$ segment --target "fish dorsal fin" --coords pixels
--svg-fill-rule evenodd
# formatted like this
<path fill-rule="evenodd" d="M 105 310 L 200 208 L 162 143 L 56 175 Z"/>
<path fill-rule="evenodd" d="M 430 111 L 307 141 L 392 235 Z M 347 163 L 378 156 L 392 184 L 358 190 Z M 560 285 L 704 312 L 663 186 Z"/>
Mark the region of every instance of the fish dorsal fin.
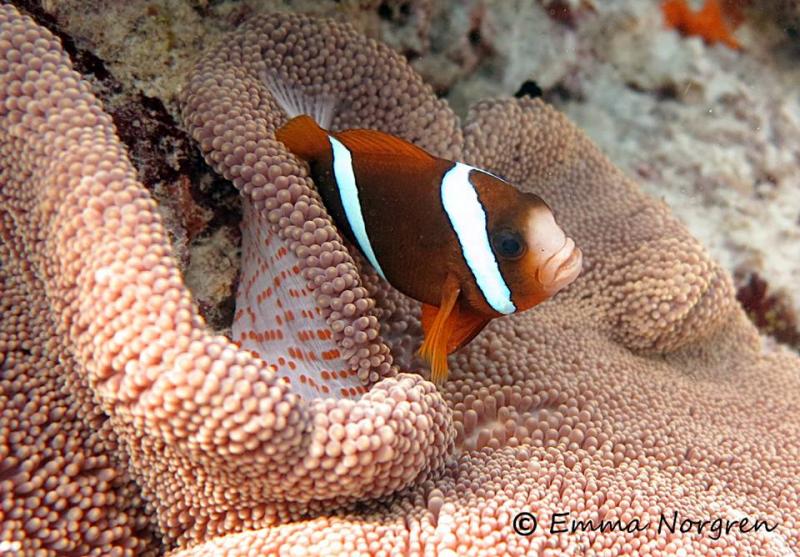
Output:
<path fill-rule="evenodd" d="M 419 162 L 431 163 L 435 160 L 433 156 L 421 148 L 405 140 L 390 134 L 376 130 L 358 129 L 332 133 L 334 137 L 338 139 L 350 150 L 361 155 L 389 155 L 395 157 L 408 157 Z"/>
<path fill-rule="evenodd" d="M 308 94 L 299 86 L 290 86 L 274 72 L 269 70 L 262 73 L 262 78 L 273 98 L 286 113 L 290 119 L 303 114 L 310 115 L 321 127 L 326 128 L 330 126 L 334 118 L 336 106 L 336 98 L 328 94 Z"/>
<path fill-rule="evenodd" d="M 293 153 L 304 160 L 309 161 L 319 158 L 322 154 L 329 151 L 330 145 L 327 132 L 322 128 L 309 115 L 300 115 L 290 120 L 275 132 L 276 139 L 281 142 Z"/>

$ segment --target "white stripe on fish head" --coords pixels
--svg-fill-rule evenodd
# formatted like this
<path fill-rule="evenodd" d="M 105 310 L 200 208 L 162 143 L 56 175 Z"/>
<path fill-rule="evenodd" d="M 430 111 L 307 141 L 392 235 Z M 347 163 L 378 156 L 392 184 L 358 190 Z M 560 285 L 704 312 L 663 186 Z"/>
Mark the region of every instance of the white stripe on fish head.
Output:
<path fill-rule="evenodd" d="M 469 177 L 471 171 L 481 171 L 465 164 L 456 162 L 453 167 L 444 174 L 441 184 L 441 197 L 444 208 L 459 242 L 462 254 L 477 284 L 487 303 L 496 311 L 503 314 L 515 313 L 516 308 L 511 299 L 511 293 L 503 277 L 489 241 L 486 212 Z"/>

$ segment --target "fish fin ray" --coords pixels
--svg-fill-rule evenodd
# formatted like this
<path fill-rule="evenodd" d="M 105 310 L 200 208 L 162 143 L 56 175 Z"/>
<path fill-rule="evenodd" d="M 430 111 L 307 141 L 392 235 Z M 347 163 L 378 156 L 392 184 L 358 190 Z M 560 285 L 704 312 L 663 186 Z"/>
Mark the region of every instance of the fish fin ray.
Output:
<path fill-rule="evenodd" d="M 284 80 L 280 79 L 274 71 L 265 71 L 262 75 L 262 80 L 280 107 L 286 112 L 290 119 L 305 114 L 309 115 L 323 128 L 329 128 L 335 115 L 337 100 L 333 95 L 312 95 L 304 93 L 300 87 L 287 85 Z"/>
<path fill-rule="evenodd" d="M 448 322 L 451 332 L 447 348 L 447 353 L 450 354 L 465 346 L 476 336 L 480 333 L 492 319 L 479 314 L 467 311 L 461 310 L 451 312 Z M 431 328 L 438 312 L 440 308 L 427 304 L 422 304 L 422 310 L 421 321 L 423 330 L 426 334 Z"/>
<path fill-rule="evenodd" d="M 333 135 L 352 151 L 356 151 L 360 154 L 383 155 L 389 155 L 393 157 L 408 157 L 419 162 L 431 163 L 436 160 L 433 156 L 421 148 L 401 138 L 376 130 L 352 129 L 334 133 Z"/>
<path fill-rule="evenodd" d="M 447 358 L 449 341 L 451 332 L 450 325 L 450 317 L 453 311 L 458 312 L 456 302 L 460 293 L 458 281 L 450 274 L 442 287 L 441 305 L 437 308 L 429 305 L 423 305 L 423 327 L 425 331 L 425 338 L 418 352 L 431 366 L 431 380 L 438 385 L 442 384 L 446 379 L 448 375 Z M 431 316 L 435 310 L 435 315 L 431 321 Z"/>
<path fill-rule="evenodd" d="M 448 345 L 448 353 L 453 353 L 468 344 L 488 324 L 491 319 L 479 314 L 467 311 L 461 310 L 458 314 L 456 322 L 451 327 L 451 333 Z"/>
<path fill-rule="evenodd" d="M 435 306 L 423 303 L 422 306 L 421 319 L 421 323 L 423 331 L 426 335 L 431 328 L 434 320 L 439 309 L 437 306 Z"/>

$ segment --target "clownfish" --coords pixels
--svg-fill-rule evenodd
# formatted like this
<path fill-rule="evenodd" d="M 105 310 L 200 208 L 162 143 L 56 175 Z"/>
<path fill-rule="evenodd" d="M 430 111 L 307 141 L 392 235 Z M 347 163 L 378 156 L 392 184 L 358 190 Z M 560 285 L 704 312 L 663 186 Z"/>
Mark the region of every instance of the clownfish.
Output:
<path fill-rule="evenodd" d="M 441 159 L 396 136 L 373 130 L 360 129 L 332 132 L 323 129 L 308 115 L 297 116 L 276 131 L 275 137 L 291 152 L 306 162 L 324 204 L 342 233 L 357 247 L 379 275 L 404 294 L 422 302 L 422 324 L 425 337 L 419 353 L 431 366 L 431 380 L 439 385 L 448 377 L 447 355 L 468 343 L 494 318 L 531 308 L 555 294 L 574 280 L 581 270 L 582 253 L 556 222 L 552 211 L 539 196 L 520 191 L 498 176 L 463 163 Z"/>

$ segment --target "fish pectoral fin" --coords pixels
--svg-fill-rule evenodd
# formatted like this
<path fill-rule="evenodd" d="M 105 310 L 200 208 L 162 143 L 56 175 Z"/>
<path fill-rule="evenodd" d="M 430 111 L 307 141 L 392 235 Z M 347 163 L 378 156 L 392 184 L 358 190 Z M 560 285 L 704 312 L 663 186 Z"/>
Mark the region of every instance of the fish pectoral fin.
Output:
<path fill-rule="evenodd" d="M 456 302 L 460 293 L 460 288 L 456 279 L 449 275 L 442 289 L 441 303 L 439 307 L 423 304 L 422 317 L 422 324 L 425 335 L 425 339 L 419 350 L 419 355 L 431 365 L 431 380 L 438 385 L 443 383 L 448 376 L 447 358 L 453 323 L 450 319 L 453 312 L 458 312 Z"/>
<path fill-rule="evenodd" d="M 491 319 L 477 313 L 461 310 L 459 312 L 457 308 L 451 315 L 451 320 L 455 321 L 452 325 L 448 324 L 451 331 L 448 347 L 448 353 L 454 352 L 466 345 L 488 324 Z"/>

